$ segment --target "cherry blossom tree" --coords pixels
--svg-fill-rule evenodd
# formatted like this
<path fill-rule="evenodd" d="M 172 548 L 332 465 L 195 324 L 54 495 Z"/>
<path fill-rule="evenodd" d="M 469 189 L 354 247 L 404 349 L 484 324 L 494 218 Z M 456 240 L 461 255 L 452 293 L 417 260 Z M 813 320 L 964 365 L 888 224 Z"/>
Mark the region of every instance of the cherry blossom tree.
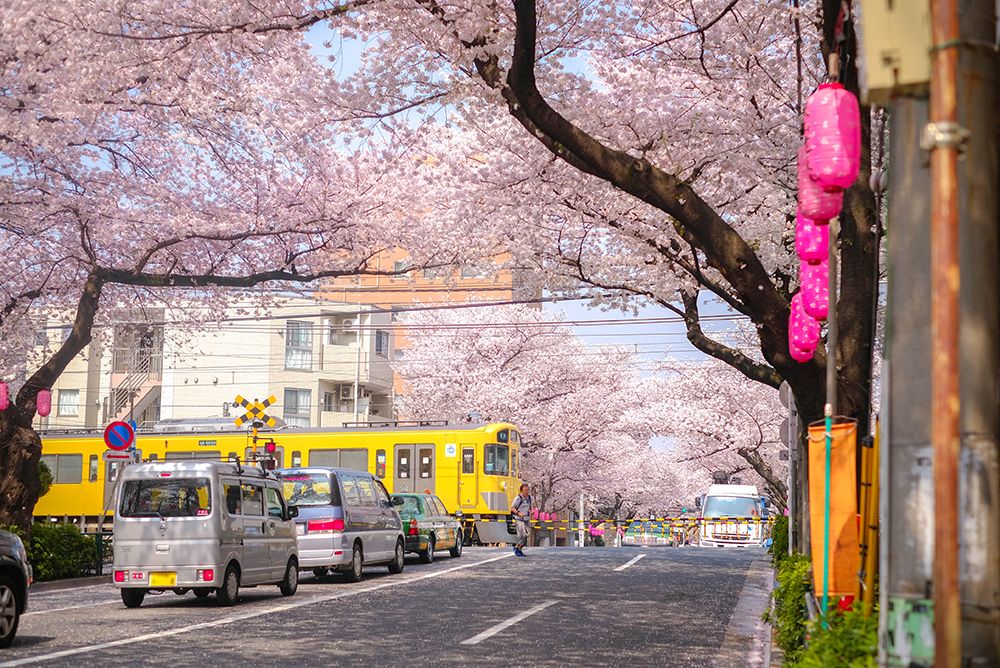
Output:
<path fill-rule="evenodd" d="M 750 380 L 731 367 L 719 361 L 680 364 L 676 362 L 665 363 L 661 372 L 668 377 L 653 400 L 661 403 L 662 410 L 650 409 L 650 415 L 663 417 L 654 427 L 676 444 L 673 454 L 675 461 L 694 463 L 706 472 L 720 471 L 730 475 L 738 474 L 748 483 L 754 484 L 767 493 L 779 507 L 787 506 L 787 465 L 780 460 L 779 453 L 784 448 L 780 433 L 781 421 L 787 412 L 779 402 L 777 390 Z"/>
<path fill-rule="evenodd" d="M 541 509 L 559 512 L 574 504 L 578 495 L 618 498 L 635 507 L 661 507 L 689 492 L 683 485 L 686 470 L 695 468 L 681 466 L 668 471 L 667 456 L 649 445 L 654 433 L 648 412 L 649 379 L 641 377 L 635 355 L 618 348 L 587 346 L 545 312 L 521 306 L 470 309 L 462 312 L 421 312 L 408 316 L 406 326 L 414 344 L 394 366 L 409 387 L 399 399 L 400 414 L 412 419 L 457 418 L 472 412 L 489 421 L 510 420 L 519 426 L 522 434 L 522 478 L 532 484 Z"/>

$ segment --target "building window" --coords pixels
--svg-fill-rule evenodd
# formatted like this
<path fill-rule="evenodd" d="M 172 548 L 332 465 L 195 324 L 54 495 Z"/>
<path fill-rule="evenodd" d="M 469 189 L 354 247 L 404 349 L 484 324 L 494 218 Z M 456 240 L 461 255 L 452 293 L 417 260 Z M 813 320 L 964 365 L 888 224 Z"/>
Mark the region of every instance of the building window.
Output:
<path fill-rule="evenodd" d="M 284 392 L 284 410 L 283 419 L 288 426 L 310 427 L 310 413 L 311 391 L 306 389 L 286 388 Z"/>
<path fill-rule="evenodd" d="M 325 412 L 336 412 L 338 403 L 336 394 L 331 392 L 324 392 L 323 399 L 322 410 Z"/>
<path fill-rule="evenodd" d="M 48 341 L 48 333 L 47 329 L 43 326 L 36 330 L 35 331 L 35 338 L 34 343 L 36 347 L 43 347 L 47 345 Z"/>
<path fill-rule="evenodd" d="M 397 305 L 398 306 L 390 306 L 390 321 L 395 322 L 399 321 L 400 313 L 404 312 L 405 308 Z"/>
<path fill-rule="evenodd" d="M 405 276 L 408 276 L 410 272 L 408 271 L 409 263 L 404 260 L 396 260 L 393 264 L 393 271 L 396 275 L 392 278 L 401 278 Z"/>
<path fill-rule="evenodd" d="M 389 355 L 389 340 L 390 342 L 389 332 L 378 330 L 376 333 L 375 350 L 376 354 L 386 357 Z"/>
<path fill-rule="evenodd" d="M 422 273 L 423 278 L 428 279 L 434 279 L 438 278 L 440 269 L 437 267 L 433 267 L 429 268 L 423 268 Z"/>
<path fill-rule="evenodd" d="M 481 265 L 477 264 L 467 264 L 462 266 L 460 274 L 462 278 L 481 278 L 487 275 L 485 268 Z"/>
<path fill-rule="evenodd" d="M 83 458 L 82 454 L 63 454 L 59 455 L 42 455 L 41 461 L 45 463 L 52 474 L 54 484 L 79 484 L 82 480 Z"/>
<path fill-rule="evenodd" d="M 285 369 L 312 371 L 312 332 L 313 326 L 311 322 L 293 321 L 289 320 L 286 327 L 285 348 Z"/>
<path fill-rule="evenodd" d="M 80 390 L 76 389 L 60 389 L 58 393 L 57 415 L 65 417 L 74 417 L 79 416 L 79 412 Z"/>

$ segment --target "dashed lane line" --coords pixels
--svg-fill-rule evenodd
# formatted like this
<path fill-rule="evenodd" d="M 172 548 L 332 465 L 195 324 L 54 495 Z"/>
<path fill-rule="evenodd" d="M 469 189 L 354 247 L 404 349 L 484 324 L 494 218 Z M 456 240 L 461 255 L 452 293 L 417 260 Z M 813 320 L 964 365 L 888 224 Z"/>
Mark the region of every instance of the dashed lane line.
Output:
<path fill-rule="evenodd" d="M 475 645 L 499 633 L 525 619 L 559 602 L 555 600 L 549 600 L 495 625 L 472 637 L 460 643 L 464 645 Z"/>
<path fill-rule="evenodd" d="M 613 569 L 616 572 L 621 572 L 627 569 L 646 556 L 647 554 L 643 553 L 638 555 L 629 561 L 622 565 Z"/>
<path fill-rule="evenodd" d="M 52 613 L 79 609 L 96 607 L 109 605 L 120 602 L 117 600 L 113 600 L 96 603 L 89 603 L 42 610 L 37 610 L 25 613 L 21 617 L 27 617 L 35 615 L 48 614 Z"/>
<path fill-rule="evenodd" d="M 512 554 L 505 554 L 469 564 L 465 564 L 407 579 L 399 579 L 359 589 L 316 597 L 303 601 L 286 603 L 210 621 L 194 624 L 184 627 L 163 630 L 132 637 L 17 659 L 12 661 L 0 663 L 0 668 L 18 666 L 52 660 L 127 645 L 174 636 L 195 631 L 222 626 L 259 617 L 283 612 L 364 593 L 368 593 L 392 587 L 409 584 L 512 557 Z"/>

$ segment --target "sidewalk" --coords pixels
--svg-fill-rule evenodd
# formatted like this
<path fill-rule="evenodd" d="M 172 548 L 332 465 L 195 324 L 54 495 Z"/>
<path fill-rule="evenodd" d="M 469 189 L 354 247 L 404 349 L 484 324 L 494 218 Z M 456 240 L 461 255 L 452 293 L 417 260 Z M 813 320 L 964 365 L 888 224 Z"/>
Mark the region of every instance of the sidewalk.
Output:
<path fill-rule="evenodd" d="M 30 593 L 37 593 L 70 589 L 81 587 L 111 583 L 111 574 L 107 575 L 84 577 L 33 583 L 30 588 Z"/>

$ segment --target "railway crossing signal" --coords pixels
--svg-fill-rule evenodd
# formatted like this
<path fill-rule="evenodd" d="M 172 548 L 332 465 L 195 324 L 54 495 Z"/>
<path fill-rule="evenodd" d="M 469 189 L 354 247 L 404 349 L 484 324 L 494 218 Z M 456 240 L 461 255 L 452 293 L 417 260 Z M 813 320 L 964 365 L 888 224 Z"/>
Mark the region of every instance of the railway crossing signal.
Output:
<path fill-rule="evenodd" d="M 256 423 L 259 422 L 270 427 L 276 427 L 276 420 L 265 412 L 268 407 L 276 402 L 276 398 L 273 394 L 263 401 L 254 400 L 252 403 L 239 395 L 235 399 L 235 403 L 246 409 L 245 413 L 235 419 L 234 423 L 238 428 L 250 420 L 256 430 Z"/>

